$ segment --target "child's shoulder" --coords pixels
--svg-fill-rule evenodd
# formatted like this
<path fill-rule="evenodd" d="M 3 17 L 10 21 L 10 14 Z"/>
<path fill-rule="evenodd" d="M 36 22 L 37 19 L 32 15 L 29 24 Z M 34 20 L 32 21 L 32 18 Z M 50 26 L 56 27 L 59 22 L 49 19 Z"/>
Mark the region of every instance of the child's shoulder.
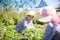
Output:
<path fill-rule="evenodd" d="M 23 18 L 25 19 L 22 19 L 22 21 L 27 21 L 27 18 Z"/>
<path fill-rule="evenodd" d="M 27 18 L 26 18 L 22 19 L 23 20 L 19 23 L 22 23 L 27 22 Z"/>
<path fill-rule="evenodd" d="M 17 25 L 24 25 L 25 21 L 27 21 L 25 17 L 23 20 L 22 18 L 22 22 L 21 20 Z"/>

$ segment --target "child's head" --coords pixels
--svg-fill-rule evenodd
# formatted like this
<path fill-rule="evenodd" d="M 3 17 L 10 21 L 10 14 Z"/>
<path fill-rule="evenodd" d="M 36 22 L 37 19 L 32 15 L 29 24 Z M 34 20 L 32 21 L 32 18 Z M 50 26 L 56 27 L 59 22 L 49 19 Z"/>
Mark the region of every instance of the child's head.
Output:
<path fill-rule="evenodd" d="M 29 21 L 33 20 L 33 19 L 35 15 L 35 11 L 31 10 L 27 12 L 27 17 Z"/>

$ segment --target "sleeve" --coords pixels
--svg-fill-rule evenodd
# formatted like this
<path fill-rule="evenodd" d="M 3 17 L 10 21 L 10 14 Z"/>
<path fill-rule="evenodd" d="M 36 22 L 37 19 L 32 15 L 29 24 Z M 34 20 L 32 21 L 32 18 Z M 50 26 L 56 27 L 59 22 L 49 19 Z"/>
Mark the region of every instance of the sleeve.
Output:
<path fill-rule="evenodd" d="M 23 22 L 21 22 L 17 24 L 15 30 L 19 33 L 23 31 L 23 30 L 27 27 L 23 26 Z"/>
<path fill-rule="evenodd" d="M 24 26 L 27 27 L 28 27 L 27 21 L 24 21 Z"/>

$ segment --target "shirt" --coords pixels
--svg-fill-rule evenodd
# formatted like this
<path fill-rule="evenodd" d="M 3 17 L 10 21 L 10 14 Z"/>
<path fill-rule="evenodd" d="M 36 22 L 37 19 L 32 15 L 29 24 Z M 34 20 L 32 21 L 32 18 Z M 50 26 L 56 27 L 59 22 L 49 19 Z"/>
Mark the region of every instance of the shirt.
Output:
<path fill-rule="evenodd" d="M 32 21 L 29 23 L 28 24 L 28 19 L 26 18 L 25 17 L 22 21 L 17 24 L 15 29 L 16 29 L 17 32 L 20 32 L 27 28 L 33 28 Z"/>

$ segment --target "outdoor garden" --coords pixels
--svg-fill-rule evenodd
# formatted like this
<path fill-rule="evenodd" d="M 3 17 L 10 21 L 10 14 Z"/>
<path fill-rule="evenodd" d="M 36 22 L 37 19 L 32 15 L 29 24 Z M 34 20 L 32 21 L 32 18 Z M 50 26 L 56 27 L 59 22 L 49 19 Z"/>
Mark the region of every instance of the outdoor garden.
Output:
<path fill-rule="evenodd" d="M 0 0 L 0 40 L 41 40 L 44 33 L 45 29 L 47 25 L 47 23 L 43 23 L 38 21 L 38 19 L 40 16 L 37 12 L 36 15 L 34 19 L 33 20 L 33 27 L 34 25 L 35 29 L 26 29 L 24 30 L 20 33 L 18 33 L 15 29 L 15 28 L 17 24 L 18 23 L 22 21 L 22 19 L 26 17 L 26 14 L 29 9 L 29 8 L 32 9 L 37 8 L 37 9 L 47 6 L 48 6 L 46 2 L 44 1 L 46 0 L 26 0 L 28 1 L 24 0 Z M 59 12 L 60 10 L 60 4 L 58 4 L 59 6 L 55 9 L 59 9 L 56 11 Z M 53 2 L 56 3 L 54 1 L 56 0 L 53 1 L 49 3 L 53 4 Z M 58 1 L 59 3 L 60 1 L 60 0 Z M 20 11 L 24 10 L 23 11 L 23 12 Z M 56 6 L 55 3 L 54 5 Z M 27 11 L 25 11 L 26 9 Z M 36 10 L 38 11 L 40 10 Z"/>
<path fill-rule="evenodd" d="M 37 18 L 38 20 L 38 18 L 37 14 L 33 21 L 33 24 L 36 29 L 26 29 L 24 30 L 20 33 L 16 32 L 15 28 L 18 22 L 20 22 L 26 15 L 26 11 L 23 12 L 19 14 L 16 12 L 0 12 L 0 40 L 40 40 L 41 39 L 44 32 L 45 26 L 48 24 L 38 23 Z"/>

